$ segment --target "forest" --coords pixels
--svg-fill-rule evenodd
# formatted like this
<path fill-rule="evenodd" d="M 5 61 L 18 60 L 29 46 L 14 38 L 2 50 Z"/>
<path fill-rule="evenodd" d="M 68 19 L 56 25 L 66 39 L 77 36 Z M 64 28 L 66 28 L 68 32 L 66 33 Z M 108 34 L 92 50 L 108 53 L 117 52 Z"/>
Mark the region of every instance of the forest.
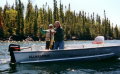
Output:
<path fill-rule="evenodd" d="M 106 11 L 104 10 L 103 9 L 104 17 L 105 18 L 100 18 L 102 17 L 98 14 L 94 14 L 96 13 L 94 12 L 91 14 L 87 13 L 89 12 L 82 11 L 76 12 L 75 10 L 71 10 L 71 5 L 64 6 L 61 2 L 61 0 L 60 0 L 59 4 L 56 0 L 53 0 L 53 8 L 49 8 L 51 7 L 47 4 L 47 1 L 42 7 L 38 8 L 37 5 L 33 6 L 32 2 L 29 0 L 28 1 L 27 7 L 25 7 L 21 0 L 15 0 L 15 5 L 14 3 L 11 7 L 7 2 L 3 9 L 1 6 L 0 9 L 0 40 L 6 40 L 10 37 L 13 37 L 14 40 L 20 41 L 24 40 L 28 36 L 33 38 L 35 40 L 44 40 L 45 36 L 46 35 L 41 34 L 40 29 L 40 28 L 42 25 L 44 29 L 47 29 L 49 24 L 54 24 L 55 21 L 60 21 L 64 30 L 64 36 L 65 40 L 74 40 L 72 39 L 79 40 L 92 40 L 97 36 L 104 36 L 106 40 L 107 39 L 120 39 L 120 32 L 119 27 L 117 24 L 113 24 L 106 15 Z"/>

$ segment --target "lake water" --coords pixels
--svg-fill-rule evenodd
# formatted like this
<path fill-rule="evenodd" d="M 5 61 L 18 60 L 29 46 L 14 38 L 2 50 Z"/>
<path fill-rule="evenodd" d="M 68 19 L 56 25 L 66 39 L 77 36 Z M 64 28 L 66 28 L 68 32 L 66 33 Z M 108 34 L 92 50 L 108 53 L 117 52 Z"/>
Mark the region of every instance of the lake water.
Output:
<path fill-rule="evenodd" d="M 38 42 L 0 42 L 0 74 L 120 74 L 120 61 L 119 59 L 113 60 L 96 61 L 86 62 L 82 62 L 78 61 L 74 62 L 60 62 L 44 63 L 40 63 L 24 64 L 15 64 L 13 65 L 9 64 L 9 58 L 10 60 L 8 49 L 9 44 L 13 43 L 16 44 L 20 44 L 22 46 L 40 45 L 45 45 L 45 42 L 40 42 L 40 41 Z M 65 45 L 80 44 L 91 44 L 92 41 L 65 41 Z M 109 43 L 114 44 L 112 43 L 119 44 L 120 44 L 120 40 L 108 40 L 106 41 L 105 42 L 105 43 Z M 24 57 L 23 55 L 22 57 Z"/>

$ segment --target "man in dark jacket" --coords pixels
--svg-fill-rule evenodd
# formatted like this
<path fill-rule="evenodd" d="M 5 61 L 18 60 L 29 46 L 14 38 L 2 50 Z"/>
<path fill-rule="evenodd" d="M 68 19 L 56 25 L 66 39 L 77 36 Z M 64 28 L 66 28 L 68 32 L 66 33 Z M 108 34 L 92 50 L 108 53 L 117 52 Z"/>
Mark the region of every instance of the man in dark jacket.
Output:
<path fill-rule="evenodd" d="M 55 25 L 55 31 L 54 38 L 55 44 L 54 45 L 54 49 L 64 49 L 64 32 L 59 21 L 56 21 L 54 25 Z"/>

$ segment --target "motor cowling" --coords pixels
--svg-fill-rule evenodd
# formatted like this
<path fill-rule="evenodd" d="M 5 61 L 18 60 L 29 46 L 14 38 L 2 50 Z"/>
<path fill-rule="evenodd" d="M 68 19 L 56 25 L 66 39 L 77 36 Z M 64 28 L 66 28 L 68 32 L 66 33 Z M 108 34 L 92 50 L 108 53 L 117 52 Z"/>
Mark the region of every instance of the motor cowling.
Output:
<path fill-rule="evenodd" d="M 9 47 L 9 51 L 20 51 L 20 45 L 12 44 L 10 44 Z"/>

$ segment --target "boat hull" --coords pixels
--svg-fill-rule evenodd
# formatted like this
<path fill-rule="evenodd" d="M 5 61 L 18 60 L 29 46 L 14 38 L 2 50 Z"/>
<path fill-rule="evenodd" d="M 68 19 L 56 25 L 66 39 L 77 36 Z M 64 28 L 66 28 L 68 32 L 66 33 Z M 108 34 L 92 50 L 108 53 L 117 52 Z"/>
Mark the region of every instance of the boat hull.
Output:
<path fill-rule="evenodd" d="M 89 48 L 78 49 L 64 50 L 58 50 L 42 51 L 32 51 L 26 52 L 28 51 L 24 52 L 18 51 L 14 51 L 14 55 L 15 57 L 16 63 L 26 63 L 41 62 L 49 62 L 53 61 L 51 62 L 56 61 L 74 61 L 78 60 L 81 61 L 96 60 L 100 60 L 112 58 L 115 57 L 113 58 L 118 58 L 120 55 L 120 46 L 112 46 L 110 47 L 105 47 Z"/>

